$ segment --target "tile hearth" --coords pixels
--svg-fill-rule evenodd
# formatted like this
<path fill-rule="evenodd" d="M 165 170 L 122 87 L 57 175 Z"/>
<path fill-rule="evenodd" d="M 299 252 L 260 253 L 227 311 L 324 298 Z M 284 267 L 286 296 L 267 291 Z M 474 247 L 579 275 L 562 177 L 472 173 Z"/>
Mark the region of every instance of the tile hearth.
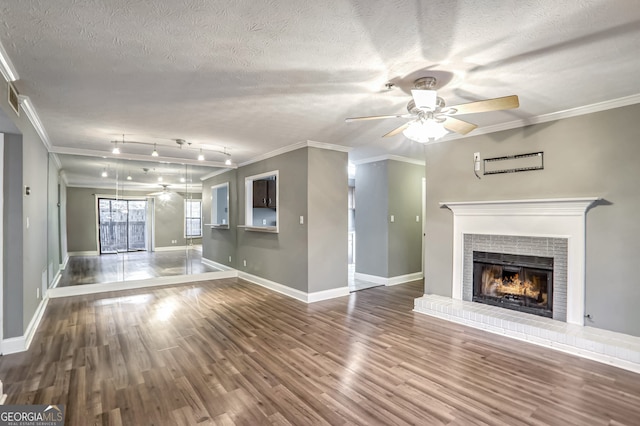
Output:
<path fill-rule="evenodd" d="M 525 341 L 616 366 L 628 370 L 640 373 L 640 337 L 633 336 L 590 327 L 580 326 L 529 314 L 508 310 L 498 307 L 433 295 L 425 295 L 415 300 L 414 311 L 420 313 Z"/>

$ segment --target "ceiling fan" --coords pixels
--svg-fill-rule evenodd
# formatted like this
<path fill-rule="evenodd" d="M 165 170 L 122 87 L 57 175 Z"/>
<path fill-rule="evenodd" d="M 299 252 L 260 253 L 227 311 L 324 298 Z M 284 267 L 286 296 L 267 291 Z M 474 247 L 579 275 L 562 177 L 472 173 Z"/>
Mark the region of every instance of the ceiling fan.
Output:
<path fill-rule="evenodd" d="M 393 118 L 409 118 L 413 119 L 382 136 L 387 137 L 396 135 L 402 132 L 410 139 L 423 143 L 435 140 L 445 135 L 450 131 L 460 134 L 465 135 L 475 129 L 478 125 L 453 117 L 457 115 L 503 110 L 517 108 L 519 104 L 518 96 L 514 95 L 484 100 L 451 106 L 445 106 L 445 102 L 442 98 L 437 96 L 437 92 L 434 88 L 437 81 L 435 77 L 423 77 L 414 81 L 414 87 L 411 91 L 413 99 L 408 102 L 406 114 L 384 115 L 347 118 L 346 123 L 360 121 Z"/>
<path fill-rule="evenodd" d="M 147 195 L 152 196 L 158 196 L 169 195 L 174 191 L 170 191 L 169 189 L 170 185 L 168 184 L 161 184 L 162 188 L 162 190 L 160 191 L 147 194 Z"/>

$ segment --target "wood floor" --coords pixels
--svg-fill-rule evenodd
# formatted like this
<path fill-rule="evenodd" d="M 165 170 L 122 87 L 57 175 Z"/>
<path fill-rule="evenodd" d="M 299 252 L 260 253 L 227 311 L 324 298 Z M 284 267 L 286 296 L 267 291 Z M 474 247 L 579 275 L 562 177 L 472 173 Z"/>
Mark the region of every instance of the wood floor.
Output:
<path fill-rule="evenodd" d="M 308 305 L 237 279 L 231 279 L 168 287 L 51 300 L 29 352 L 4 356 L 0 360 L 0 376 L 9 395 L 8 404 L 66 404 L 66 425 L 192 425 L 196 424 L 391 425 L 636 425 L 640 424 L 640 375 L 412 312 L 413 299 L 423 294 L 420 282 L 365 290 L 342 298 Z"/>
<path fill-rule="evenodd" d="M 150 252 L 146 251 L 109 254 L 94 256 L 74 256 L 70 258 L 66 267 L 62 272 L 59 287 L 111 282 L 137 280 L 168 276 L 192 274 L 197 274 L 216 271 L 217 269 L 203 264 L 201 252 L 195 249 L 160 252 Z"/>

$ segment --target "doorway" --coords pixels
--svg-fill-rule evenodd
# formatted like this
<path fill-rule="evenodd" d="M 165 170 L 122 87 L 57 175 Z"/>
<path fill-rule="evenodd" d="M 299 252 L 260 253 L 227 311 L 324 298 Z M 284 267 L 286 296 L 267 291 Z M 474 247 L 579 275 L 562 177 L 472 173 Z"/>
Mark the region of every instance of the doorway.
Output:
<path fill-rule="evenodd" d="M 99 246 L 100 254 L 109 254 L 123 252 L 143 251 L 147 250 L 146 242 L 147 238 L 146 232 L 147 204 L 147 200 L 128 200 L 105 198 L 98 198 Z"/>

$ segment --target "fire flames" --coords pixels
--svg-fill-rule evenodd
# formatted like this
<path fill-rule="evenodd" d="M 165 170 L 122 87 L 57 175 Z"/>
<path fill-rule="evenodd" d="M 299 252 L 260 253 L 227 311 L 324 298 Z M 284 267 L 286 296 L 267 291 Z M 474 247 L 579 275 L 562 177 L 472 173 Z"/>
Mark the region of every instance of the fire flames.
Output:
<path fill-rule="evenodd" d="M 521 280 L 518 273 L 514 273 L 508 276 L 503 276 L 502 268 L 498 266 L 484 268 L 482 276 L 482 290 L 483 294 L 496 297 L 501 297 L 505 295 L 524 296 L 535 299 L 540 303 L 546 303 L 547 295 L 541 291 L 540 277 L 534 275 L 531 280 Z"/>

